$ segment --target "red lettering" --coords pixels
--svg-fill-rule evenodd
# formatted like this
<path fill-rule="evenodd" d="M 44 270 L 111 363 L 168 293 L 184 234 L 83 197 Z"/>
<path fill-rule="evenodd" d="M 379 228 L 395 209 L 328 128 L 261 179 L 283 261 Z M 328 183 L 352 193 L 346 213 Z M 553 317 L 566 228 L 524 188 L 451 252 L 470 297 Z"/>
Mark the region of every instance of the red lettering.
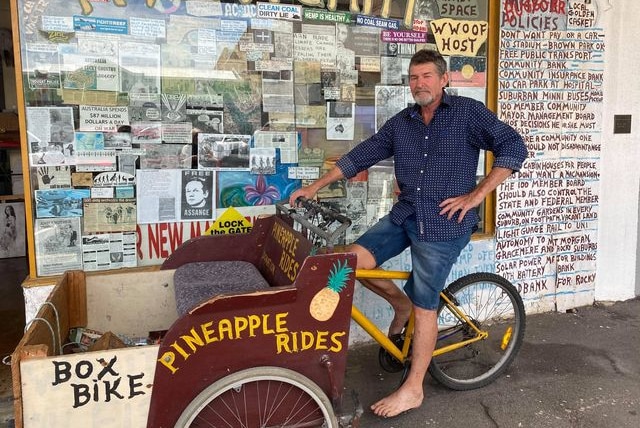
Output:
<path fill-rule="evenodd" d="M 168 258 L 169 254 L 165 248 L 165 244 L 167 243 L 167 237 L 165 232 L 168 228 L 168 224 L 166 223 L 162 223 L 160 224 L 159 225 L 159 231 L 160 241 L 159 243 L 160 257 L 164 258 Z"/>
<path fill-rule="evenodd" d="M 136 234 L 137 238 L 136 243 L 136 247 L 137 255 L 139 260 L 143 260 L 144 259 L 142 249 L 142 234 L 140 225 L 136 225 Z"/>
<path fill-rule="evenodd" d="M 159 233 L 154 233 L 153 225 L 147 225 L 148 245 L 149 245 L 148 250 L 149 256 L 150 258 L 159 257 L 160 245 L 159 241 L 157 240 L 157 236 L 159 236 Z M 156 229 L 157 229 L 158 225 L 155 225 Z"/>
<path fill-rule="evenodd" d="M 171 252 L 175 251 L 183 242 L 183 231 L 182 224 L 178 224 L 174 223 L 168 229 L 169 240 L 170 244 Z"/>

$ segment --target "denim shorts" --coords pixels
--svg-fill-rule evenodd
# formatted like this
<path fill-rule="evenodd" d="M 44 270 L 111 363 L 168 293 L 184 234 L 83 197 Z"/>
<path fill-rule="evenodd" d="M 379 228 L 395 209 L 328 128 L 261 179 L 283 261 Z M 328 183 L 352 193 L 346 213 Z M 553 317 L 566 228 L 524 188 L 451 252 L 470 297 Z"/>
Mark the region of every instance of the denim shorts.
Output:
<path fill-rule="evenodd" d="M 469 243 L 471 231 L 464 235 L 451 241 L 429 242 L 422 242 L 418 240 L 415 215 L 408 217 L 401 226 L 397 225 L 392 222 L 388 214 L 358 239 L 355 243 L 367 249 L 374 257 L 378 266 L 399 254 L 407 247 L 411 247 L 412 272 L 403 289 L 415 305 L 421 308 L 429 310 L 436 310 L 439 303 L 439 294 L 442 290 L 453 265 L 464 247 Z"/>

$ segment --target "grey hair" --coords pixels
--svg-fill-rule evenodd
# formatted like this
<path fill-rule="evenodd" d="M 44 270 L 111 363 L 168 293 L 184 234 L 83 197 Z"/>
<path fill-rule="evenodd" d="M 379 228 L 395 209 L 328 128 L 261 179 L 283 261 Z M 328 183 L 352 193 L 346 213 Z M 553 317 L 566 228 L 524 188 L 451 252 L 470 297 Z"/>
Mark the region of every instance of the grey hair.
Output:
<path fill-rule="evenodd" d="M 440 75 L 444 75 L 447 71 L 447 65 L 445 60 L 441 54 L 436 51 L 427 49 L 422 49 L 413 55 L 410 61 L 409 68 L 417 65 L 429 63 L 433 63 L 436 67 Z"/>

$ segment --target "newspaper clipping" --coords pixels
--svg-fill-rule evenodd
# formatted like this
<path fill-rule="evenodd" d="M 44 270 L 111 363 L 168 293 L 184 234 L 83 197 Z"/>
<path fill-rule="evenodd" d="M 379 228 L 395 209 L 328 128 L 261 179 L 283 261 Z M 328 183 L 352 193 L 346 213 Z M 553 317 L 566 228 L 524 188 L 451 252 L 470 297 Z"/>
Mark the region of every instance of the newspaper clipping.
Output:
<path fill-rule="evenodd" d="M 35 228 L 35 242 L 37 255 L 36 260 L 38 276 L 58 275 L 63 273 L 67 270 L 82 269 L 82 251 L 79 238 L 80 236 L 80 218 L 75 218 L 64 218 L 36 219 Z"/>
<path fill-rule="evenodd" d="M 84 209 L 83 225 L 83 229 L 86 234 L 110 232 L 128 232 L 135 231 L 136 227 L 136 200 L 133 198 L 122 199 L 110 198 L 94 198 L 85 200 L 83 205 Z"/>
<path fill-rule="evenodd" d="M 82 240 L 83 262 L 83 269 L 86 271 L 92 271 L 113 269 L 137 266 L 136 247 L 136 232 L 125 232 L 123 233 L 93 234 L 89 235 L 83 235 Z"/>

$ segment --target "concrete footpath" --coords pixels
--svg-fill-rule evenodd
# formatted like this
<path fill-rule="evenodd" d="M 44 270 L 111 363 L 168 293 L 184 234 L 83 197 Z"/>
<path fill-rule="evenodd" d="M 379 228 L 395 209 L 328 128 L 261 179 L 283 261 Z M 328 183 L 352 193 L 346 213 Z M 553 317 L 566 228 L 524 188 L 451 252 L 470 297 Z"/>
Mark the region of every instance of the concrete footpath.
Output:
<path fill-rule="evenodd" d="M 399 380 L 400 374 L 389 374 L 380 369 L 377 362 L 377 347 L 367 345 L 350 349 L 346 384 L 348 388 L 356 390 L 365 410 L 360 426 L 364 428 L 408 428 L 429 426 L 474 428 L 491 427 L 554 427 L 594 427 L 603 428 L 640 427 L 640 298 L 629 301 L 578 308 L 574 313 L 548 313 L 528 316 L 524 344 L 518 356 L 506 374 L 492 384 L 481 389 L 464 392 L 453 391 L 439 385 L 429 377 L 425 382 L 425 401 L 420 408 L 392 419 L 382 419 L 375 416 L 368 408 L 370 404 L 393 390 Z"/>

